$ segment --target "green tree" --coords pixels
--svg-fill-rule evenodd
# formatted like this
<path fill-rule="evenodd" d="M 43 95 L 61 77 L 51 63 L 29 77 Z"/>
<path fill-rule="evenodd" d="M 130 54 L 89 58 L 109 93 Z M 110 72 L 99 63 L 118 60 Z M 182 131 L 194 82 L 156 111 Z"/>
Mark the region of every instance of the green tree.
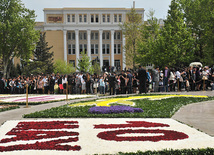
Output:
<path fill-rule="evenodd" d="M 214 64 L 214 58 L 213 60 L 214 54 L 214 21 L 214 1 L 212 0 L 179 0 L 180 3 L 184 13 L 185 19 L 185 21 L 192 31 L 195 41 L 194 39 L 195 51 L 194 56 L 194 61 L 200 61 L 204 64 L 205 64 L 209 65 Z"/>
<path fill-rule="evenodd" d="M 48 47 L 48 42 L 46 42 L 46 33 L 40 33 L 40 38 L 36 45 L 36 49 L 33 52 L 33 59 L 29 59 L 32 61 L 26 60 L 28 61 L 23 62 L 23 64 L 25 63 L 24 69 L 24 73 L 26 74 L 29 73 L 33 74 L 46 73 L 52 73 L 53 71 L 53 57 L 54 53 L 50 51 L 52 47 Z"/>
<path fill-rule="evenodd" d="M 138 49 L 137 62 L 138 63 L 145 66 L 147 64 L 152 62 L 152 57 L 155 45 L 154 47 L 154 43 L 157 38 L 158 38 L 160 31 L 160 26 L 157 18 L 155 16 L 154 18 L 155 11 L 151 9 L 148 14 L 147 16 L 148 20 L 142 25 L 141 34 L 141 42 L 139 42 Z"/>
<path fill-rule="evenodd" d="M 34 11 L 32 11 L 24 7 L 20 0 L 1 0 L 0 3 L 0 56 L 2 57 L 4 69 L 3 72 L 4 77 L 6 77 L 8 73 L 8 66 L 11 61 L 14 57 L 22 57 L 20 58 L 25 59 L 29 58 L 31 53 L 35 47 L 35 42 L 37 41 L 38 37 L 38 32 L 34 29 L 35 23 L 35 16 L 36 18 Z"/>
<path fill-rule="evenodd" d="M 93 67 L 92 67 L 90 59 L 87 55 L 85 51 L 84 50 L 81 54 L 82 58 L 78 60 L 78 64 L 77 69 L 78 70 L 82 72 L 86 72 L 84 73 L 88 72 L 93 73 L 94 71 L 93 72 Z"/>
<path fill-rule="evenodd" d="M 165 66 L 165 65 L 172 66 L 176 66 L 187 65 L 193 60 L 194 56 L 194 41 L 192 35 L 191 29 L 189 29 L 184 21 L 184 14 L 181 8 L 181 6 L 178 2 L 178 0 L 172 0 L 171 3 L 168 13 L 167 19 L 164 22 L 164 26 L 162 30 L 161 28 L 160 34 L 157 35 L 157 39 L 151 42 L 150 46 L 152 53 L 150 54 L 151 58 L 151 62 L 156 65 Z"/>
<path fill-rule="evenodd" d="M 54 73 L 57 74 L 55 73 L 64 74 L 70 74 L 75 72 L 75 69 L 72 64 L 67 63 L 66 61 L 60 60 L 56 60 L 56 62 L 54 64 Z"/>
<path fill-rule="evenodd" d="M 136 12 L 137 11 L 133 8 L 131 8 L 131 11 L 127 13 L 127 21 L 125 22 L 121 25 L 120 26 L 124 35 L 125 35 L 126 41 L 125 47 L 126 55 L 126 65 L 130 66 L 133 68 L 137 67 L 136 66 L 136 55 L 139 53 L 137 52 L 138 46 L 138 42 L 141 41 L 140 29 L 141 29 L 143 23 L 142 18 L 142 16 Z"/>

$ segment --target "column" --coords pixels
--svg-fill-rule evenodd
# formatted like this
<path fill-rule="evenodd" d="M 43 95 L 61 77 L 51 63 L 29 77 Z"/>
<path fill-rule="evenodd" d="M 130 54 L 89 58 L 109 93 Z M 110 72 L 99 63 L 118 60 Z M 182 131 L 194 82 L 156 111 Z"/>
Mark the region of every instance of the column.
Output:
<path fill-rule="evenodd" d="M 76 46 L 75 44 L 76 48 L 76 66 L 78 66 L 79 54 L 79 30 L 77 29 L 75 30 L 75 34 Z"/>
<path fill-rule="evenodd" d="M 102 36 L 103 30 L 99 30 L 99 52 L 100 66 L 100 67 L 102 71 L 103 64 L 103 60 L 102 47 Z"/>
<path fill-rule="evenodd" d="M 90 59 L 89 59 L 91 62 L 91 30 L 87 30 L 87 54 Z"/>
<path fill-rule="evenodd" d="M 64 60 L 67 64 L 67 40 L 66 33 L 67 35 L 67 30 L 63 30 L 64 38 Z"/>
<path fill-rule="evenodd" d="M 123 62 L 122 67 L 121 69 L 125 69 L 126 65 L 126 61 L 125 48 L 125 35 L 122 35 L 122 46 L 123 44 L 122 58 L 123 59 L 122 62 Z"/>
<path fill-rule="evenodd" d="M 112 30 L 111 31 L 111 66 L 114 66 L 114 32 L 116 31 Z"/>

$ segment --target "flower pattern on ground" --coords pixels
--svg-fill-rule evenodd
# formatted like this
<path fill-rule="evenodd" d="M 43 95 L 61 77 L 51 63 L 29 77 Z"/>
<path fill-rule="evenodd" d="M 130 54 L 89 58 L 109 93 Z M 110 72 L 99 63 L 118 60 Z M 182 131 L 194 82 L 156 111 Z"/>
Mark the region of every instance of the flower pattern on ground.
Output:
<path fill-rule="evenodd" d="M 105 114 L 120 113 L 137 113 L 142 112 L 144 111 L 140 108 L 135 108 L 127 106 L 114 106 L 108 107 L 102 106 L 100 107 L 93 107 L 88 110 L 89 113 L 98 114 Z"/>
<path fill-rule="evenodd" d="M 105 124 L 97 125 L 93 128 L 98 129 L 108 129 L 129 128 L 131 127 L 133 129 L 126 129 L 120 130 L 122 129 L 117 130 L 101 132 L 96 136 L 104 140 L 112 141 L 116 141 L 120 142 L 123 141 L 153 141 L 151 142 L 165 141 L 178 140 L 187 139 L 189 136 L 184 133 L 175 131 L 174 130 L 170 130 L 150 129 L 144 129 L 132 130 L 138 127 L 152 128 L 153 127 L 168 127 L 170 126 L 166 124 L 149 122 L 141 121 L 135 122 L 137 121 L 131 121 L 129 122 L 127 121 L 128 124 L 108 124 L 110 125 Z M 157 134 L 154 136 L 150 136 L 146 135 L 142 136 L 128 136 L 123 134 L 137 134 L 135 133 L 152 134 Z M 120 135 L 124 135 L 125 136 L 120 136 Z"/>
<path fill-rule="evenodd" d="M 64 131 L 62 130 L 69 129 L 75 129 L 79 128 L 78 122 L 76 121 L 49 121 L 45 122 L 23 122 L 17 123 L 19 124 L 5 135 L 11 136 L 13 137 L 3 139 L 0 141 L 0 145 L 12 142 L 23 141 L 27 141 L 25 142 L 36 140 L 36 142 L 34 143 L 29 144 L 29 143 L 25 144 L 15 145 L 4 146 L 0 146 L 0 152 L 10 151 L 23 150 L 58 150 L 67 151 L 71 150 L 74 151 L 78 151 L 82 148 L 81 147 L 77 145 L 72 146 L 70 145 L 63 145 L 63 143 L 67 143 L 76 142 L 80 139 L 78 137 L 79 133 L 78 132 L 68 131 Z M 53 139 L 54 140 L 49 140 L 49 139 Z"/>
<path fill-rule="evenodd" d="M 91 106 L 89 105 L 103 106 L 110 107 L 112 105 L 109 105 L 115 103 L 125 105 L 135 106 L 135 103 L 129 100 L 145 99 L 154 100 L 159 100 L 168 98 L 179 97 L 186 97 L 203 98 L 207 98 L 207 96 L 190 95 L 155 95 L 153 96 L 134 96 L 122 98 L 115 98 L 109 99 L 97 100 L 92 102 L 88 102 L 78 103 L 70 104 L 69 106 L 73 107 L 80 106 Z"/>
<path fill-rule="evenodd" d="M 90 154 L 116 154 L 119 152 L 132 152 L 153 150 L 174 149 L 188 149 L 195 148 L 193 149 L 201 148 L 214 147 L 214 138 L 208 135 L 186 125 L 178 122 L 172 119 L 153 119 L 131 118 L 117 118 L 113 119 L 97 118 L 84 119 L 76 118 L 74 119 L 53 119 L 31 120 L 9 121 L 5 122 L 0 128 L 0 154 L 20 155 L 27 154 L 38 154 L 53 155 L 58 154 L 69 155 L 73 154 L 77 155 Z"/>

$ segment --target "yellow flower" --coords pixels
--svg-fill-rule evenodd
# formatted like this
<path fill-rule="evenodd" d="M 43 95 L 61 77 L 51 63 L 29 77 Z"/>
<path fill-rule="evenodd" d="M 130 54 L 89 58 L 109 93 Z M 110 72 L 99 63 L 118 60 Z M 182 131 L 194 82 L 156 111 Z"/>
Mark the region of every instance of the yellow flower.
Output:
<path fill-rule="evenodd" d="M 108 106 L 109 108 L 110 104 L 116 103 L 118 104 L 134 106 L 136 104 L 133 102 L 129 100 L 133 100 L 140 99 L 159 100 L 168 98 L 179 97 L 185 97 L 202 98 L 207 98 L 207 96 L 190 95 L 158 95 L 156 96 L 134 96 L 123 98 L 115 98 L 99 100 L 91 102 L 78 103 L 70 104 L 69 106 L 73 107 L 82 106 L 88 106 L 92 105 L 101 106 Z"/>

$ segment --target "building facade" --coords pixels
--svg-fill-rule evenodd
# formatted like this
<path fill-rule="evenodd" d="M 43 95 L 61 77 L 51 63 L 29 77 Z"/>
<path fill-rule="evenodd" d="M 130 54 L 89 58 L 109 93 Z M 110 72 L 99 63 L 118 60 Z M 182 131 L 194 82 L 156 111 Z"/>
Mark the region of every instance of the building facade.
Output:
<path fill-rule="evenodd" d="M 49 46 L 53 46 L 52 50 L 54 53 L 54 60 L 60 59 L 73 64 L 76 67 L 78 64 L 78 60 L 81 59 L 81 52 L 85 51 L 92 61 L 93 60 L 98 58 L 100 62 L 100 67 L 106 66 L 106 67 L 110 66 L 119 67 L 122 69 L 126 68 L 125 61 L 125 52 L 124 48 L 125 42 L 125 38 L 119 25 L 120 24 L 127 20 L 127 13 L 131 9 L 121 8 L 63 8 L 61 9 L 44 9 L 44 19 L 45 19 L 43 23 L 37 23 L 36 29 L 46 32 L 46 40 L 49 44 Z M 142 15 L 142 20 L 144 20 L 144 8 L 137 8 L 136 12 Z"/>

